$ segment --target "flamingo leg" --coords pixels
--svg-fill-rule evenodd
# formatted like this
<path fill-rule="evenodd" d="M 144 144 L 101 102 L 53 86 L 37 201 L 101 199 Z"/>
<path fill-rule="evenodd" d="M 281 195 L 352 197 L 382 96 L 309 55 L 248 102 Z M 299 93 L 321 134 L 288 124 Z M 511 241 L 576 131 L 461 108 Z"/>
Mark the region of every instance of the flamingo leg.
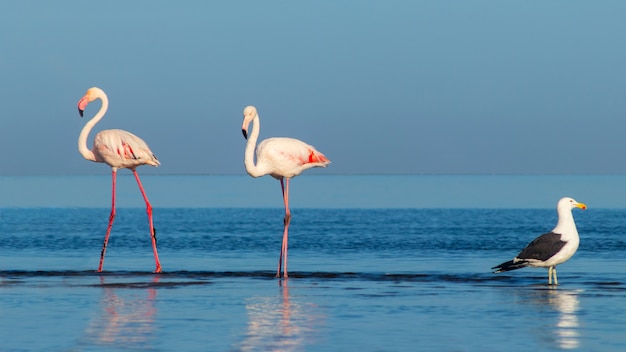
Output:
<path fill-rule="evenodd" d="M 152 207 L 149 201 L 142 185 L 138 174 L 134 168 L 132 171 L 134 175 L 138 185 L 143 197 L 146 204 L 146 210 L 148 217 L 153 250 L 156 266 L 155 273 L 161 273 L 162 270 L 158 255 L 157 248 L 156 233 L 153 224 Z"/>
<path fill-rule="evenodd" d="M 103 245 L 101 252 L 101 256 L 98 269 L 98 272 L 102 272 L 102 269 L 105 255 L 109 238 L 116 212 L 115 211 L 116 187 L 116 173 L 117 169 L 113 167 L 112 172 L 112 203 L 111 210 L 109 218 L 109 221 Z"/>
<path fill-rule="evenodd" d="M 284 226 L 283 238 L 282 242 L 277 274 L 276 277 L 281 277 L 280 273 L 281 271 L 281 266 L 283 270 L 283 277 L 288 278 L 287 267 L 288 238 L 288 230 L 290 222 L 291 216 L 288 203 L 289 184 L 290 180 L 289 178 L 284 179 L 282 178 L 280 179 L 285 209 Z"/>

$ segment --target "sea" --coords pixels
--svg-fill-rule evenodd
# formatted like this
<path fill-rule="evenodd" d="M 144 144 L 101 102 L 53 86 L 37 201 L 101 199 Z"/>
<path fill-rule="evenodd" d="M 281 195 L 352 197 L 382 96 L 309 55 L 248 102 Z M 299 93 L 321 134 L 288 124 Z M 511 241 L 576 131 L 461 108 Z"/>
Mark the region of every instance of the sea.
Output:
<path fill-rule="evenodd" d="M 626 351 L 626 175 L 303 175 L 292 179 L 290 193 L 289 278 L 276 278 L 283 226 L 284 212 L 279 182 L 269 177 L 253 179 L 244 175 L 146 175 L 141 177 L 152 206 L 162 273 L 156 275 L 145 205 L 132 176 L 119 172 L 117 210 L 102 273 L 96 272 L 111 207 L 111 176 L 0 176 L 0 351 L 520 351 Z M 566 195 L 586 204 L 588 210 L 573 209 L 582 244 L 573 258 L 557 267 L 559 285 L 548 285 L 546 269 L 528 268 L 493 275 L 491 268 L 514 257 L 529 241 L 556 226 L 556 201 Z"/>

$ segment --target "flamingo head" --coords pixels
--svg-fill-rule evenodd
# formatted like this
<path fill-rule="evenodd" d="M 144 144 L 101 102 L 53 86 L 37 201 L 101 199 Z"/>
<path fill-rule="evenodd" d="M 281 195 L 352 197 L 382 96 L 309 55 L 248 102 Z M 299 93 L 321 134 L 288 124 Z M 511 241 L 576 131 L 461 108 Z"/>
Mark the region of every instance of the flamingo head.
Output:
<path fill-rule="evenodd" d="M 101 89 L 96 87 L 93 87 L 88 89 L 85 95 L 80 99 L 78 103 L 78 108 L 79 114 L 82 118 L 83 117 L 83 113 L 86 106 L 91 102 L 98 98 L 101 98 L 104 94 L 104 93 Z"/>
<path fill-rule="evenodd" d="M 256 108 L 253 106 L 247 106 L 244 110 L 243 112 L 244 118 L 242 126 L 242 132 L 244 136 L 245 139 L 247 139 L 248 132 L 248 128 L 250 123 L 254 118 L 258 116 Z"/>

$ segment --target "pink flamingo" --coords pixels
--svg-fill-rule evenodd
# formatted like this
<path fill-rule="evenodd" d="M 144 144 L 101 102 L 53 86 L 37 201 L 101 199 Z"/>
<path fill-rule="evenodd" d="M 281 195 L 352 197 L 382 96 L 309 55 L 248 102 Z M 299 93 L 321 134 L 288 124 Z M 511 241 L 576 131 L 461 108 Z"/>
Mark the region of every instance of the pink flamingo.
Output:
<path fill-rule="evenodd" d="M 146 204 L 156 268 L 155 273 L 161 273 L 161 267 L 157 252 L 155 231 L 153 226 L 152 207 L 147 197 L 136 170 L 137 166 L 147 164 L 157 167 L 160 163 L 144 141 L 130 132 L 118 129 L 104 130 L 96 134 L 94 141 L 94 147 L 91 151 L 87 146 L 87 138 L 91 130 L 104 116 L 108 107 L 108 99 L 105 93 L 99 88 L 92 86 L 78 102 L 78 108 L 81 118 L 87 105 L 97 99 L 102 101 L 101 108 L 94 117 L 85 124 L 78 138 L 78 147 L 79 151 L 85 159 L 96 162 L 102 162 L 108 164 L 112 169 L 112 206 L 99 264 L 98 272 L 102 271 L 103 263 L 108 241 L 115 216 L 116 176 L 118 168 L 129 168 L 133 173 Z"/>
<path fill-rule="evenodd" d="M 263 140 L 257 147 L 256 143 L 260 132 L 260 120 L 256 108 L 248 105 L 243 111 L 244 117 L 242 128 L 243 135 L 247 140 L 244 162 L 247 173 L 253 177 L 269 175 L 280 181 L 285 209 L 283 238 L 276 277 L 280 277 L 281 268 L 284 264 L 283 276 L 288 278 L 287 266 L 288 230 L 291 217 L 288 203 L 289 185 L 290 179 L 298 175 L 305 170 L 314 167 L 326 167 L 330 162 L 326 157 L 312 146 L 294 138 L 270 138 Z M 252 133 L 248 139 L 249 122 L 253 122 L 253 129 Z M 256 165 L 254 161 L 254 152 L 256 146 Z"/>

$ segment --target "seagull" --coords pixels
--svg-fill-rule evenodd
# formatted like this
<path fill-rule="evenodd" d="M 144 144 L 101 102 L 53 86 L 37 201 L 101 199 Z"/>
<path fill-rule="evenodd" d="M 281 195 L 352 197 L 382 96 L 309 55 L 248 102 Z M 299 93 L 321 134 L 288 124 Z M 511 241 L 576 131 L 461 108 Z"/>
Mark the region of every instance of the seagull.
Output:
<path fill-rule="evenodd" d="M 559 200 L 557 204 L 558 221 L 556 226 L 553 230 L 538 237 L 531 242 L 512 260 L 500 264 L 492 268 L 494 273 L 498 273 L 518 269 L 529 266 L 532 267 L 548 267 L 548 284 L 552 285 L 552 278 L 554 278 L 554 285 L 558 285 L 556 266 L 570 259 L 577 250 L 579 245 L 580 240 L 571 210 L 575 208 L 579 208 L 585 210 L 587 206 L 569 197 L 564 197 Z"/>

